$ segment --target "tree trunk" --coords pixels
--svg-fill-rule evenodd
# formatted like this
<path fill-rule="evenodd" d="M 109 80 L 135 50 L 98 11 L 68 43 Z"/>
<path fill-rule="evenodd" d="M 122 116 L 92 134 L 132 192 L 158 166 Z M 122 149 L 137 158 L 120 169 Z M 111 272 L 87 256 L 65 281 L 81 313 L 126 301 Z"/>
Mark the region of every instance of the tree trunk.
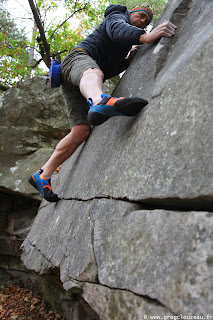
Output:
<path fill-rule="evenodd" d="M 28 59 L 29 66 L 33 67 L 34 63 L 34 59 L 35 45 L 35 33 L 37 30 L 37 26 L 34 20 L 34 25 L 33 30 L 31 43 L 30 47 L 29 60 Z"/>
<path fill-rule="evenodd" d="M 44 53 L 41 53 L 42 55 L 43 60 L 48 68 L 49 68 L 51 60 L 50 57 L 50 47 L 48 43 L 47 42 L 43 26 L 33 0 L 28 0 L 29 4 L 33 14 L 35 22 L 39 30 L 41 40 L 43 49 L 44 49 Z"/>

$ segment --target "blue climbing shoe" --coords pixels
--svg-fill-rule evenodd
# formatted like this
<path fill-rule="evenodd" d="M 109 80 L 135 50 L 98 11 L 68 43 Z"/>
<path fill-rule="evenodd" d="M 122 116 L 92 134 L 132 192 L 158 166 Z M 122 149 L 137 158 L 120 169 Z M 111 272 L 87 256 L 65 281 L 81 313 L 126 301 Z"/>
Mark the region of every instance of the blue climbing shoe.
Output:
<path fill-rule="evenodd" d="M 144 106 L 148 104 L 149 103 L 145 100 L 140 98 L 134 97 L 128 98 L 122 97 L 118 98 L 110 96 L 111 95 L 102 94 L 101 97 L 102 99 L 97 105 L 93 106 L 93 102 L 91 98 L 90 97 L 87 101 L 90 107 L 88 114 L 88 120 L 91 125 L 96 126 L 101 124 L 106 121 L 111 117 L 116 116 L 134 116 L 139 113 Z"/>
<path fill-rule="evenodd" d="M 53 193 L 51 186 L 51 178 L 46 179 L 42 179 L 38 176 L 44 171 L 41 169 L 40 170 L 32 175 L 29 179 L 29 183 L 39 191 L 43 198 L 50 202 L 57 202 L 61 199 L 56 195 L 58 194 Z"/>

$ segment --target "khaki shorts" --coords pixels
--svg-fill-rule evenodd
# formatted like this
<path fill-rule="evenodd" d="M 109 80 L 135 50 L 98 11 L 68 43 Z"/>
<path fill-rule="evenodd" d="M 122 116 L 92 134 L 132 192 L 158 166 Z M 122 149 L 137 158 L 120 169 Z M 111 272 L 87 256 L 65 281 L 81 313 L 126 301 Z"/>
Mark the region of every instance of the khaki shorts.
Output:
<path fill-rule="evenodd" d="M 75 50 L 75 49 L 69 53 L 62 62 L 61 65 L 62 76 L 64 81 L 61 86 L 63 95 L 65 99 L 67 107 L 68 117 L 71 128 L 78 124 L 82 123 L 90 126 L 90 125 L 87 119 L 87 115 L 89 108 L 85 98 L 81 94 L 79 88 L 79 84 L 84 72 L 90 68 L 96 68 L 100 69 L 96 62 L 88 55 L 82 50 Z"/>

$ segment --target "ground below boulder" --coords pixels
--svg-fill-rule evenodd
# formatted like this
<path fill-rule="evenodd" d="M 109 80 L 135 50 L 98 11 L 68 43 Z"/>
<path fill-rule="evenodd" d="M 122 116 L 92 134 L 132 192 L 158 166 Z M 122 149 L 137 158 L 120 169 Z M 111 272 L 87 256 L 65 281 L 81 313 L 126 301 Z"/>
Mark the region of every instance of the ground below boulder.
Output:
<path fill-rule="evenodd" d="M 40 295 L 28 289 L 23 288 L 16 284 L 11 284 L 8 286 L 1 286 L 0 291 L 0 308 L 1 320 L 10 320 L 14 319 L 21 320 L 40 320 L 38 319 L 45 320 L 64 320 L 56 311 L 52 310 L 50 306 L 45 303 L 42 299 Z"/>

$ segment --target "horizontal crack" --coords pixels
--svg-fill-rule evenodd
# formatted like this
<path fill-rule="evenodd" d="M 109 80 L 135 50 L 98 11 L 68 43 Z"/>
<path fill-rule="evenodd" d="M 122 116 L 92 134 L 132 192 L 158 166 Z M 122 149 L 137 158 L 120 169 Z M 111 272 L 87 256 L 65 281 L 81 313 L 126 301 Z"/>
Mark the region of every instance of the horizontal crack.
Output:
<path fill-rule="evenodd" d="M 60 278 L 60 276 L 57 276 L 58 279 L 61 284 L 64 285 L 70 281 L 80 285 L 87 284 L 91 284 L 93 285 L 105 287 L 111 290 L 119 291 L 123 291 L 128 292 L 134 295 L 144 299 L 148 302 L 165 308 L 174 315 L 175 315 L 171 309 L 170 311 L 170 308 L 157 299 L 152 298 L 148 295 L 142 294 L 137 293 L 129 289 L 125 288 L 118 288 L 109 286 L 105 284 L 89 281 L 78 280 L 71 278 L 67 281 L 63 283 L 62 282 Z M 53 267 L 51 269 L 51 267 L 44 271 L 52 272 L 51 271 L 53 268 L 54 270 L 54 267 L 50 261 L 43 255 L 39 249 L 37 249 L 27 238 L 28 243 L 34 248 L 49 262 L 50 262 Z"/>
<path fill-rule="evenodd" d="M 140 205 L 142 210 L 155 210 L 159 209 L 163 210 L 182 211 L 208 211 L 213 212 L 213 196 L 206 195 L 192 198 L 184 198 L 182 199 L 177 197 L 171 198 L 152 198 L 142 199 L 136 200 L 138 199 L 132 199 L 125 197 L 115 197 L 104 195 L 95 196 L 90 198 L 86 198 L 86 199 L 74 197 L 67 198 L 63 198 L 60 200 L 71 201 L 88 202 L 90 201 L 104 199 L 128 202 Z"/>
<path fill-rule="evenodd" d="M 171 309 L 170 311 L 170 308 L 157 299 L 151 298 L 151 297 L 147 295 L 143 295 L 135 292 L 129 289 L 125 288 L 118 288 L 109 286 L 105 284 L 98 282 L 97 284 L 97 282 L 78 280 L 71 278 L 69 278 L 69 280 L 63 283 L 62 282 L 59 275 L 57 276 L 59 283 L 60 281 L 61 285 L 65 285 L 70 281 L 76 284 L 77 285 L 91 284 L 97 286 L 101 286 L 107 288 L 111 290 L 118 291 L 124 291 L 132 294 L 141 298 L 142 298 L 148 302 L 165 308 L 169 311 L 174 315 L 175 315 Z M 46 260 L 52 264 L 41 252 L 39 249 L 37 249 L 27 238 L 28 243 L 40 253 Z M 54 269 L 54 268 L 55 267 L 51 267 L 47 270 L 44 271 L 52 272 L 50 271 Z M 68 290 L 65 291 L 69 291 L 69 289 Z M 72 290 L 72 289 L 70 290 L 71 292 Z"/>
<path fill-rule="evenodd" d="M 168 311 L 172 313 L 172 315 L 175 315 L 175 313 L 166 305 L 161 302 L 157 299 L 151 298 L 150 296 L 146 295 L 139 294 L 129 289 L 125 288 L 118 288 L 109 286 L 105 284 L 99 283 L 101 282 L 97 283 L 89 282 L 90 281 L 77 280 L 70 278 L 71 279 L 63 284 L 65 284 L 70 281 L 75 283 L 78 284 L 82 284 L 80 285 L 87 284 L 92 284 L 92 285 L 104 287 L 111 290 L 118 291 L 122 291 L 130 293 L 136 296 L 145 300 L 150 303 L 154 304 L 157 306 L 163 307 L 167 309 Z"/>

